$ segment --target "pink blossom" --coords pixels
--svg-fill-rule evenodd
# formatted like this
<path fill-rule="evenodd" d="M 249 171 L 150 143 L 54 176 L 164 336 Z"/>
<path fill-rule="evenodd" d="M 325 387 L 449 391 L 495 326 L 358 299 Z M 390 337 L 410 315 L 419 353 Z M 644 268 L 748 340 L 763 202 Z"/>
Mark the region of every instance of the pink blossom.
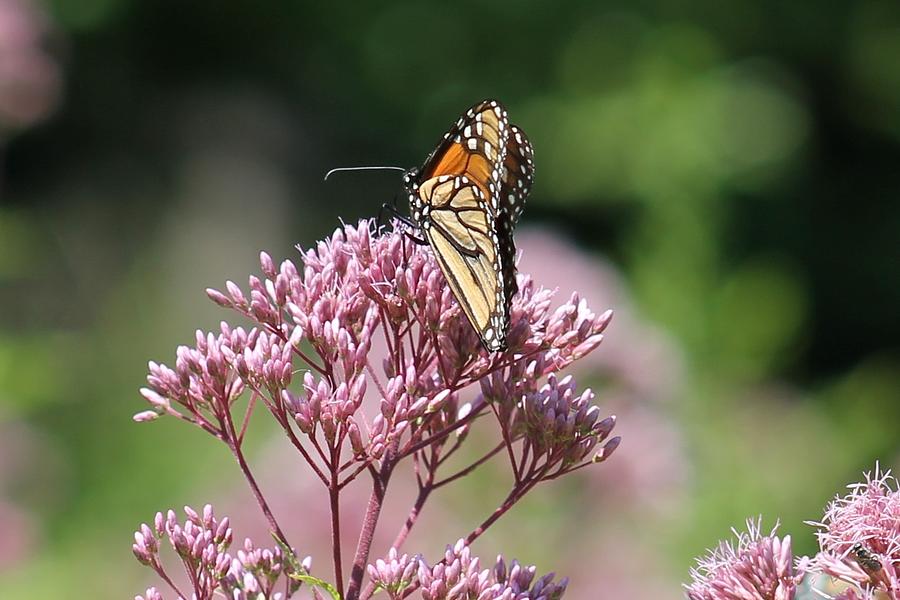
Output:
<path fill-rule="evenodd" d="M 557 305 L 553 292 L 537 286 L 527 275 L 519 275 L 518 292 L 511 305 L 507 350 L 488 354 L 458 305 L 430 249 L 414 243 L 399 230 L 376 235 L 371 222 L 363 221 L 357 226 L 346 226 L 302 254 L 300 266 L 287 259 L 278 265 L 264 252 L 260 257 L 261 276 L 251 276 L 245 289 L 229 281 L 222 290 L 207 290 L 210 299 L 252 321 L 250 329 L 222 323 L 217 332 L 196 332 L 194 345 L 178 347 L 173 367 L 152 362 L 142 395 L 151 408 L 134 417 L 142 423 L 166 415 L 188 421 L 226 444 L 235 457 L 274 536 L 286 548 L 288 541 L 242 452 L 244 436 L 256 405 L 265 409 L 329 494 L 335 593 L 352 600 L 371 597 L 377 579 L 385 590 L 399 589 L 405 580 L 410 555 L 395 555 L 367 570 L 371 580 L 363 589 L 363 579 L 388 483 L 401 461 L 411 465 L 419 494 L 391 547 L 400 548 L 431 493 L 473 471 L 495 456 L 508 462 L 513 475 L 510 489 L 499 507 L 465 537 L 458 552 L 468 555 L 467 547 L 538 484 L 608 459 L 621 442 L 611 434 L 616 418 L 602 415 L 591 390 L 579 390 L 573 378 L 557 374 L 599 346 L 612 312 L 596 314 L 576 292 Z M 350 576 L 344 595 L 340 496 L 348 485 L 363 474 L 372 481 L 371 495 L 365 508 Z M 501 433 L 495 447 L 462 468 L 446 460 L 459 450 L 477 419 L 493 414 Z M 527 585 L 520 569 L 507 581 L 498 570 L 486 587 L 477 587 L 484 598 L 520 598 Z M 421 562 L 415 569 L 425 597 L 440 598 L 441 574 L 426 575 Z M 558 597 L 566 586 L 546 579 L 530 585 L 537 597 Z M 453 585 L 474 586 L 477 578 L 460 580 Z M 465 562 L 474 575 L 477 563 Z M 459 563 L 447 555 L 447 566 Z"/>
<path fill-rule="evenodd" d="M 598 346 L 612 313 L 594 314 L 576 293 L 556 309 L 552 307 L 553 292 L 538 287 L 526 276 L 520 276 L 519 293 L 512 304 L 508 351 L 492 354 L 484 352 L 474 331 L 463 316 L 431 252 L 395 232 L 374 237 L 371 223 L 363 221 L 357 227 L 346 226 L 303 254 L 303 270 L 286 260 L 278 267 L 266 253 L 261 254 L 262 278 L 250 276 L 247 291 L 228 281 L 225 292 L 207 290 L 211 299 L 248 317 L 258 325 L 248 330 L 222 323 L 219 333 L 197 332 L 195 346 L 178 348 L 174 368 L 151 362 L 147 388 L 140 391 L 155 412 L 188 420 L 224 440 L 236 426 L 222 419 L 246 390 L 263 402 L 298 448 L 298 435 L 332 450 L 306 457 L 324 480 L 324 472 L 346 453 L 349 461 L 365 465 L 381 460 L 388 449 L 399 457 L 415 450 L 420 441 L 441 432 L 464 431 L 466 424 L 488 408 L 483 400 L 460 406 L 457 392 L 490 376 L 494 386 L 506 386 L 502 410 L 514 410 L 523 377 L 533 384 L 566 367 Z M 567 457 L 556 457 L 568 463 L 606 458 L 619 441 L 612 441 L 589 457 L 588 452 L 607 435 L 613 421 L 597 419 L 597 409 L 589 407 L 590 394 L 581 398 L 572 417 L 604 423 L 592 433 L 573 432 L 565 438 Z M 373 385 L 380 395 L 379 413 L 369 417 L 360 412 L 366 390 Z M 379 366 L 370 352 L 375 338 L 384 339 L 390 354 Z M 296 372 L 302 372 L 302 386 L 292 386 Z M 144 422 L 152 416 L 145 411 L 135 417 Z M 544 418 L 569 418 L 556 412 Z M 571 429 L 575 421 L 559 425 Z"/>
<path fill-rule="evenodd" d="M 690 571 L 693 582 L 686 586 L 688 598 L 692 600 L 792 600 L 795 596 L 797 586 L 802 579 L 802 574 L 795 575 L 790 535 L 780 538 L 775 535 L 776 526 L 769 535 L 762 535 L 759 522 L 747 520 L 747 532 L 734 532 L 737 537 L 736 546 L 729 542 L 723 542 L 704 557 L 698 559 L 698 566 Z"/>
<path fill-rule="evenodd" d="M 863 482 L 850 485 L 848 494 L 836 497 L 827 507 L 822 521 L 811 523 L 819 528 L 817 534 L 820 550 L 811 562 L 811 567 L 856 587 L 856 591 L 861 597 L 873 591 L 885 594 L 893 600 L 900 600 L 900 493 L 896 479 L 887 471 L 882 471 L 876 466 L 874 473 L 867 473 Z"/>
<path fill-rule="evenodd" d="M 420 556 L 400 555 L 393 547 L 386 558 L 369 567 L 370 576 L 380 589 L 384 590 L 392 600 L 404 598 L 417 589 L 424 600 L 557 600 L 564 595 L 568 583 L 567 578 L 554 582 L 554 573 L 536 578 L 536 567 L 522 565 L 514 560 L 508 565 L 502 556 L 498 556 L 492 568 L 481 569 L 481 560 L 472 554 L 464 540 L 459 540 L 454 546 L 447 546 L 443 559 L 434 565 L 430 565 Z"/>
<path fill-rule="evenodd" d="M 170 510 L 165 514 L 157 513 L 152 526 L 144 523 L 134 535 L 133 553 L 139 562 L 152 568 L 177 591 L 179 587 L 169 578 L 163 563 L 161 541 L 165 539 L 179 558 L 189 578 L 194 597 L 198 600 L 211 599 L 222 595 L 239 600 L 246 599 L 276 599 L 284 597 L 279 589 L 298 589 L 300 582 L 288 576 L 295 573 L 308 574 L 311 562 L 308 558 L 298 564 L 292 555 L 285 556 L 282 548 L 266 549 L 256 548 L 248 538 L 238 551 L 230 551 L 233 539 L 229 518 L 217 519 L 211 506 L 207 504 L 201 513 L 185 506 L 187 521 L 179 522 L 174 511 Z M 149 588 L 143 597 L 147 600 L 162 600 L 162 595 L 154 588 Z M 283 582 L 288 577 L 287 588 Z M 179 596 L 186 597 L 178 590 Z"/>

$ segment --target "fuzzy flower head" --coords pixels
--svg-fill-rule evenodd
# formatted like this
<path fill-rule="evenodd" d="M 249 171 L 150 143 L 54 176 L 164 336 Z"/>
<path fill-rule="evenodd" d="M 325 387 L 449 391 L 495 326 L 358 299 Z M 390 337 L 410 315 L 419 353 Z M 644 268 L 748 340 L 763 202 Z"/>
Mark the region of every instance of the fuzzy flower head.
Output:
<path fill-rule="evenodd" d="M 480 559 L 472 554 L 465 540 L 459 540 L 454 546 L 447 546 L 443 559 L 435 565 L 430 565 L 420 556 L 399 555 L 393 548 L 384 560 L 380 559 L 368 569 L 371 580 L 393 600 L 406 597 L 417 589 L 424 600 L 557 600 L 563 597 L 568 583 L 567 578 L 554 582 L 553 572 L 537 579 L 535 566 L 524 566 L 514 560 L 508 565 L 502 556 L 498 557 L 492 568 L 482 569 Z"/>
<path fill-rule="evenodd" d="M 900 600 L 900 493 L 897 481 L 889 472 L 882 472 L 876 467 L 874 473 L 867 473 L 864 482 L 849 485 L 849 494 L 837 497 L 827 506 L 822 523 L 810 523 L 820 529 L 817 533 L 820 551 L 811 562 L 812 567 L 842 581 L 856 586 L 859 597 L 882 597 Z"/>
<path fill-rule="evenodd" d="M 747 520 L 747 532 L 734 531 L 737 538 L 737 545 L 725 541 L 697 561 L 699 565 L 691 570 L 692 583 L 686 586 L 688 599 L 693 600 L 792 600 L 795 596 L 797 586 L 802 579 L 802 575 L 795 575 L 790 535 L 780 538 L 775 535 L 776 526 L 768 535 L 762 535 L 760 521 Z"/>
<path fill-rule="evenodd" d="M 554 309 L 554 292 L 537 287 L 527 276 L 519 275 L 519 292 L 512 303 L 507 351 L 487 353 L 458 304 L 429 247 L 417 246 L 400 231 L 377 234 L 371 222 L 363 221 L 356 226 L 345 226 L 311 249 L 303 251 L 299 267 L 287 259 L 277 266 L 267 254 L 261 254 L 262 277 L 250 276 L 247 291 L 228 281 L 224 291 L 207 290 L 212 300 L 245 316 L 256 325 L 248 330 L 223 323 L 218 333 L 197 332 L 194 346 L 178 348 L 174 368 L 151 362 L 147 388 L 140 391 L 152 408 L 134 417 L 145 422 L 165 413 L 194 423 L 223 440 L 235 440 L 241 425 L 228 416 L 232 406 L 245 392 L 262 401 L 301 453 L 305 442 L 318 449 L 305 455 L 321 479 L 339 464 L 348 476 L 377 462 L 402 458 L 422 447 L 423 439 L 439 444 L 449 431 L 462 436 L 471 422 L 499 400 L 497 412 L 512 425 L 516 439 L 525 438 L 549 464 L 567 470 L 605 459 L 615 448 L 619 439 L 606 440 L 615 421 L 600 418 L 590 392 L 579 393 L 571 379 L 547 378 L 599 346 L 612 313 L 595 314 L 576 293 Z M 480 383 L 488 385 L 473 403 L 459 403 L 459 390 Z M 377 413 L 363 414 L 367 389 L 377 400 Z"/>

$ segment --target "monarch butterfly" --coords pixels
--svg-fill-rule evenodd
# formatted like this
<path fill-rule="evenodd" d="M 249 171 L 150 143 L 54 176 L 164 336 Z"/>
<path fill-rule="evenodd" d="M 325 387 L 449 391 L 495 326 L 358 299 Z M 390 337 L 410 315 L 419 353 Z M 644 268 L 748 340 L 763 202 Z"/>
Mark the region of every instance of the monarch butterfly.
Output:
<path fill-rule="evenodd" d="M 506 349 L 512 299 L 517 291 L 513 232 L 533 182 L 533 149 L 524 132 L 510 123 L 505 109 L 497 100 L 484 100 L 466 111 L 445 135 L 421 167 L 409 169 L 403 176 L 414 223 L 421 231 L 434 252 L 439 265 L 463 311 L 487 350 L 494 352 Z"/>

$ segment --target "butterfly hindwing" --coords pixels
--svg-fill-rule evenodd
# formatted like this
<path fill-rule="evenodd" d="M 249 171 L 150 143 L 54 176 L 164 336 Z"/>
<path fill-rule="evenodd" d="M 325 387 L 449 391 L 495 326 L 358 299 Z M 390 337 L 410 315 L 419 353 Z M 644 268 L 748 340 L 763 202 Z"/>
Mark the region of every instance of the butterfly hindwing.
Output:
<path fill-rule="evenodd" d="M 524 208 L 525 201 L 533 183 L 534 166 L 532 145 L 523 131 L 515 125 L 511 125 L 507 145 L 507 151 L 502 172 L 499 199 L 499 209 L 496 220 L 506 296 L 506 314 L 509 315 L 512 299 L 518 290 L 515 265 L 516 253 L 513 231 Z"/>
<path fill-rule="evenodd" d="M 524 131 L 512 124 L 508 140 L 506 157 L 504 163 L 499 201 L 501 206 L 509 212 L 513 229 L 524 208 L 525 201 L 533 183 L 534 171 L 533 148 Z"/>

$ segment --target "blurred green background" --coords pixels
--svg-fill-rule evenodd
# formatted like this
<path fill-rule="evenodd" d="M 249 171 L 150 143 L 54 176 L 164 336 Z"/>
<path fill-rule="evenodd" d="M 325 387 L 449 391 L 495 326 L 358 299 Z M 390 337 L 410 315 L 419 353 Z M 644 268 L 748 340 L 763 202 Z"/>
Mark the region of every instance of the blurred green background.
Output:
<path fill-rule="evenodd" d="M 820 3 L 771 0 L 594 2 L 225 2 L 206 0 L 0 0 L 0 597 L 117 597 L 141 593 L 149 580 L 130 555 L 131 531 L 159 509 L 224 497 L 237 475 L 223 449 L 179 423 L 132 424 L 148 359 L 171 362 L 176 344 L 191 342 L 193 329 L 233 318 L 207 301 L 202 289 L 255 272 L 261 248 L 279 259 L 331 232 L 339 221 L 372 216 L 401 189 L 396 174 L 351 174 L 323 184 L 322 173 L 338 165 L 418 164 L 461 111 L 486 96 L 501 99 L 535 144 L 537 179 L 521 226 L 564 238 L 620 286 L 628 317 L 666 342 L 662 361 L 634 351 L 637 329 L 612 325 L 601 359 L 615 364 L 590 383 L 621 395 L 620 426 L 636 405 L 671 437 L 632 425 L 655 455 L 629 454 L 629 433 L 615 459 L 636 469 L 661 457 L 678 465 L 673 485 L 625 486 L 641 477 L 625 472 L 606 482 L 603 471 L 535 493 L 486 544 L 573 577 L 572 598 L 590 598 L 600 578 L 609 597 L 678 598 L 692 558 L 751 515 L 779 518 L 800 553 L 814 552 L 814 539 L 803 519 L 818 519 L 824 502 L 878 461 L 890 468 L 900 459 L 900 244 L 900 4 L 893 0 Z M 562 562 L 553 543 L 576 530 L 590 538 Z M 647 393 L 640 386 L 667 369 L 678 371 Z M 622 308 L 601 295 L 592 306 Z"/>

